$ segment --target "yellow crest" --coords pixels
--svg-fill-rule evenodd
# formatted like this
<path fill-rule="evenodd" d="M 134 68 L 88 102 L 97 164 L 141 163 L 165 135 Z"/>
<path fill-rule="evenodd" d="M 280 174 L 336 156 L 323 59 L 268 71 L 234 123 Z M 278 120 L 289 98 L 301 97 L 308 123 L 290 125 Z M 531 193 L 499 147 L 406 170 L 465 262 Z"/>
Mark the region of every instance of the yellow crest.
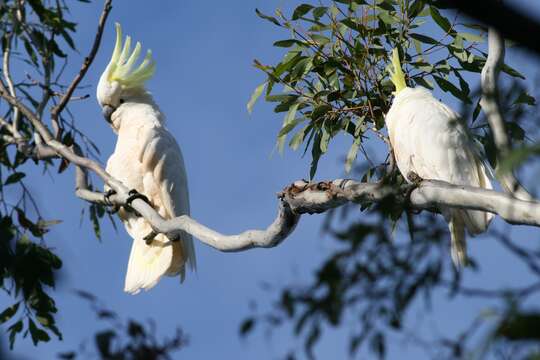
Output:
<path fill-rule="evenodd" d="M 132 88 L 143 87 L 145 82 L 152 77 L 155 71 L 155 63 L 153 59 L 151 50 L 147 50 L 146 56 L 139 66 L 133 70 L 134 65 L 138 59 L 141 51 L 141 45 L 139 41 L 131 53 L 131 37 L 127 36 L 124 44 L 122 44 L 122 32 L 121 25 L 116 22 L 116 44 L 109 65 L 108 80 L 111 82 L 116 81 L 120 83 L 123 88 Z"/>
<path fill-rule="evenodd" d="M 401 67 L 398 50 L 395 48 L 392 53 L 392 58 L 391 65 L 389 68 L 390 79 L 396 88 L 396 93 L 398 93 L 402 90 L 407 87 L 404 74 Z"/>

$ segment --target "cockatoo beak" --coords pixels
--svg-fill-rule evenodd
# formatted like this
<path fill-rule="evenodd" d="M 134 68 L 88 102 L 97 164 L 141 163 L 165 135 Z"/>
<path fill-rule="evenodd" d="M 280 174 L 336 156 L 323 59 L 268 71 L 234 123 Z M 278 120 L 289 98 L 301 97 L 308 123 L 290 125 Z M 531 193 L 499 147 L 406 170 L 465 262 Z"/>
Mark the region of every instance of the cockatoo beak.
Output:
<path fill-rule="evenodd" d="M 113 107 L 109 105 L 104 105 L 102 109 L 102 113 L 105 119 L 108 123 L 110 123 L 112 122 L 111 117 L 113 113 L 116 109 Z"/>

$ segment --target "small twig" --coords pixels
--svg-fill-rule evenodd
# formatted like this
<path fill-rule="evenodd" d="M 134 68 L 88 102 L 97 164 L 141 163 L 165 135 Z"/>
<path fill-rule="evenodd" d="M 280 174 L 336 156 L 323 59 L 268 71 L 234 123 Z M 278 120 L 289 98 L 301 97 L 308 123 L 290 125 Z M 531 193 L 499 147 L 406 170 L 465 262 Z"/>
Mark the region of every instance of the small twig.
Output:
<path fill-rule="evenodd" d="M 99 47 L 106 22 L 108 16 L 112 8 L 112 0 L 106 0 L 100 17 L 96 34 L 91 50 L 87 57 L 85 58 L 80 70 L 69 86 L 65 94 L 60 101 L 57 106 L 54 107 L 51 112 L 51 118 L 57 122 L 59 114 L 60 114 L 70 100 L 75 90 L 86 74 L 96 55 Z"/>

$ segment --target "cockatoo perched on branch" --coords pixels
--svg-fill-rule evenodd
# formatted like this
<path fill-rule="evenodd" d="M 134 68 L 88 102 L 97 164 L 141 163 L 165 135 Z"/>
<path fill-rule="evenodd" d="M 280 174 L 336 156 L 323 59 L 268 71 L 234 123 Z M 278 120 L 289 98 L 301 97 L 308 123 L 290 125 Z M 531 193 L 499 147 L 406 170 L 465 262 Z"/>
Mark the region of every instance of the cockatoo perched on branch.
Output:
<path fill-rule="evenodd" d="M 108 160 L 106 170 L 123 184 L 144 196 L 164 218 L 170 218 L 189 213 L 189 203 L 186 172 L 180 148 L 174 138 L 164 126 L 164 117 L 155 103 L 151 95 L 144 87 L 144 83 L 154 75 L 155 65 L 150 49 L 139 67 L 133 68 L 142 50 L 139 41 L 131 53 L 131 38 L 127 36 L 123 45 L 121 25 L 116 23 L 116 43 L 111 60 L 101 76 L 97 89 L 97 98 L 105 117 L 118 137 L 115 150 Z M 125 291 L 134 294 L 143 289 L 147 290 L 156 285 L 163 275 L 173 276 L 178 275 L 184 280 L 186 265 L 194 270 L 196 265 L 193 243 L 190 234 L 182 233 L 173 242 L 161 233 L 151 240 L 146 242 L 144 238 L 152 232 L 151 226 L 145 219 L 126 209 L 120 209 L 119 215 L 133 241 L 125 282 Z"/>
<path fill-rule="evenodd" d="M 422 179 L 440 180 L 453 184 L 493 189 L 484 165 L 472 141 L 458 114 L 432 96 L 428 90 L 422 87 L 412 88 L 406 86 L 405 78 L 400 64 L 398 52 L 394 48 L 392 60 L 391 80 L 396 88 L 393 103 L 386 117 L 386 123 L 398 168 L 407 181 L 411 182 L 411 175 L 416 175 Z M 448 223 L 451 236 L 451 256 L 456 268 L 466 265 L 467 259 L 465 229 L 472 235 L 485 232 L 494 214 L 479 211 L 455 209 L 441 207 L 440 210 Z"/>

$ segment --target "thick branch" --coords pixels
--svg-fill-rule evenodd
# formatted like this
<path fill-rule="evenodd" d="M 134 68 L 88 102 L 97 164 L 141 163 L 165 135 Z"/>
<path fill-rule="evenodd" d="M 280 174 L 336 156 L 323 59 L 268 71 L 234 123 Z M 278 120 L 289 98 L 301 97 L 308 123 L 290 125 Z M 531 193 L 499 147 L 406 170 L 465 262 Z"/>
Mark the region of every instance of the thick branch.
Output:
<path fill-rule="evenodd" d="M 432 180 L 425 180 L 410 193 L 410 205 L 415 208 L 429 210 L 443 206 L 447 207 L 485 211 L 497 214 L 506 221 L 512 224 L 522 224 L 540 226 L 540 202 L 519 200 L 510 195 L 490 190 L 466 186 L 456 186 L 445 182 Z M 392 202 L 405 202 L 403 195 L 408 188 L 396 189 L 390 186 L 338 179 L 333 181 L 317 183 L 307 183 L 300 180 L 284 190 L 284 199 L 290 206 L 293 211 L 299 213 L 316 213 L 340 206 L 348 202 L 362 203 L 371 202 L 379 202 L 392 196 Z"/>
<path fill-rule="evenodd" d="M 180 230 L 189 233 L 204 243 L 222 251 L 241 251 L 256 247 L 271 247 L 277 245 L 293 231 L 301 214 L 321 213 L 351 202 L 363 204 L 390 200 L 394 203 L 403 204 L 406 200 L 404 195 L 410 187 L 396 188 L 385 185 L 358 182 L 351 180 L 336 179 L 332 181 L 313 183 L 298 181 L 287 187 L 279 194 L 280 202 L 278 216 L 266 230 L 249 230 L 237 235 L 221 235 L 187 216 L 182 216 L 168 220 L 164 219 L 150 206 L 142 200 L 135 200 L 132 205 L 152 226 L 156 233 L 162 233 L 173 239 Z M 423 182 L 410 193 L 410 204 L 413 208 L 430 210 L 441 206 L 485 211 L 497 214 L 506 221 L 512 224 L 524 224 L 540 227 L 540 202 L 519 200 L 512 196 L 494 191 L 464 186 L 456 186 L 444 182 L 427 180 Z M 107 204 L 102 194 L 94 192 L 85 192 L 86 200 Z M 121 197 L 112 196 L 111 201 L 116 204 L 123 205 Z"/>
<path fill-rule="evenodd" d="M 510 149 L 510 142 L 506 131 L 504 119 L 499 105 L 498 86 L 498 78 L 501 68 L 504 63 L 505 49 L 504 40 L 498 31 L 491 27 L 488 34 L 488 56 L 481 75 L 482 93 L 482 98 L 480 104 L 485 113 L 492 132 L 497 153 L 498 160 L 497 164 L 496 173 L 501 184 L 506 191 L 523 200 L 530 200 L 534 198 L 522 187 L 517 179 L 512 173 L 507 171 L 503 172 L 499 171 L 499 165 L 504 158 L 509 154 Z"/>

